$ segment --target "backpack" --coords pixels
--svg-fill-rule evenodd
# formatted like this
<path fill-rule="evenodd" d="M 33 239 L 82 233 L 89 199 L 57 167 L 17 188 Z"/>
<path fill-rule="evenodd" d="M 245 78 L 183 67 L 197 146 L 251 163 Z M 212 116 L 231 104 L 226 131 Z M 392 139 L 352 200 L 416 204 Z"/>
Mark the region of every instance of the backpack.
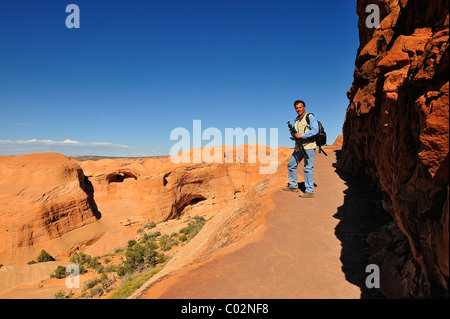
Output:
<path fill-rule="evenodd" d="M 319 131 L 315 136 L 315 142 L 319 149 L 319 153 L 322 152 L 327 156 L 327 155 L 323 150 L 321 147 L 325 145 L 326 145 L 327 136 L 322 124 L 320 121 L 316 121 L 318 122 Z M 309 126 L 310 124 L 309 117 L 311 114 L 314 115 L 313 113 L 307 113 L 306 120 L 308 124 Z"/>

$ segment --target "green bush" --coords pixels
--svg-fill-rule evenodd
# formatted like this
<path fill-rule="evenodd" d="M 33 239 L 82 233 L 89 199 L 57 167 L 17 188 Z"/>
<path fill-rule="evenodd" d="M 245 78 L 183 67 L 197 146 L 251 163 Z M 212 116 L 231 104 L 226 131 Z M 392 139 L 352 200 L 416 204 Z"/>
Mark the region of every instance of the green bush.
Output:
<path fill-rule="evenodd" d="M 55 278 L 60 279 L 65 278 L 67 276 L 66 271 L 66 267 L 59 265 L 58 265 L 56 269 L 55 269 L 53 274 L 51 274 L 51 278 Z"/>
<path fill-rule="evenodd" d="M 90 293 L 91 297 L 100 296 L 103 294 L 103 288 L 99 286 L 100 287 L 96 287 L 92 289 L 91 289 Z"/>
<path fill-rule="evenodd" d="M 87 281 L 84 285 L 84 286 L 83 290 L 87 290 L 92 288 L 98 284 L 99 282 L 100 284 L 100 278 L 98 277 L 99 278 L 94 278 L 90 280 Z"/>
<path fill-rule="evenodd" d="M 86 273 L 87 273 L 87 269 L 83 266 L 85 265 L 80 265 L 79 268 L 79 273 L 80 275 Z"/>
<path fill-rule="evenodd" d="M 116 248 L 114 251 L 114 255 L 117 254 L 118 254 L 124 251 L 124 249 L 122 248 Z"/>
<path fill-rule="evenodd" d="M 151 266 L 155 266 L 156 264 L 161 262 L 161 260 L 165 258 L 155 250 L 159 247 L 154 241 L 148 240 L 142 243 L 138 243 L 134 240 L 129 242 L 125 255 L 126 259 L 123 266 L 122 265 L 118 271 L 118 275 L 122 276 L 128 273 Z"/>
<path fill-rule="evenodd" d="M 74 294 L 75 293 L 71 290 L 66 294 L 64 290 L 62 289 L 61 289 L 57 291 L 54 296 L 54 299 L 70 299 Z"/>
<path fill-rule="evenodd" d="M 148 229 L 146 228 L 151 229 L 155 227 L 156 227 L 156 223 L 155 222 L 151 222 L 151 223 L 144 225 L 142 229 Z"/>
<path fill-rule="evenodd" d="M 127 248 L 133 247 L 137 243 L 136 240 L 129 240 L 128 243 Z"/>
<path fill-rule="evenodd" d="M 156 269 L 151 269 L 133 278 L 130 276 L 125 280 L 123 282 L 121 286 L 108 297 L 108 299 L 124 299 L 131 295 L 138 289 L 153 276 L 159 272 L 164 267 L 160 267 Z"/>
<path fill-rule="evenodd" d="M 97 271 L 98 273 L 102 273 L 104 268 L 103 265 L 100 264 L 97 257 L 93 258 L 92 258 L 88 265 L 88 267 L 93 269 Z"/>
<path fill-rule="evenodd" d="M 123 277 L 127 275 L 132 274 L 135 270 L 133 268 L 126 264 L 120 266 L 118 266 L 116 272 L 118 276 Z"/>
<path fill-rule="evenodd" d="M 166 251 L 170 250 L 172 246 L 175 246 L 179 244 L 178 240 L 174 239 L 174 238 L 167 235 L 162 235 L 160 238 L 159 245 L 160 243 L 161 250 Z"/>
<path fill-rule="evenodd" d="M 189 241 L 199 233 L 199 232 L 206 222 L 206 220 L 201 216 L 196 215 L 191 222 L 188 223 L 188 226 L 185 227 L 179 230 L 182 235 L 178 238 L 182 241 Z"/>
<path fill-rule="evenodd" d="M 55 259 L 48 253 L 44 250 L 41 250 L 41 251 L 38 257 L 37 256 L 37 261 L 38 263 L 41 262 L 55 261 Z"/>
<path fill-rule="evenodd" d="M 144 234 L 142 240 L 142 241 L 146 242 L 144 241 L 153 240 L 151 241 L 156 240 L 156 238 L 160 236 L 162 234 L 158 231 L 154 232 L 150 234 Z"/>
<path fill-rule="evenodd" d="M 70 261 L 77 264 L 78 266 L 90 263 L 92 259 L 91 256 L 86 254 L 82 252 L 79 252 L 70 258 Z"/>
<path fill-rule="evenodd" d="M 100 273 L 103 271 L 103 266 L 98 262 L 98 258 L 97 257 L 93 258 L 89 255 L 82 252 L 79 252 L 70 258 L 70 261 L 77 264 L 79 267 L 79 274 L 83 274 L 87 272 L 85 266 L 93 269 Z"/>
<path fill-rule="evenodd" d="M 117 266 L 113 265 L 109 265 L 105 267 L 104 266 L 103 272 L 106 273 L 113 272 L 117 272 L 118 268 Z"/>

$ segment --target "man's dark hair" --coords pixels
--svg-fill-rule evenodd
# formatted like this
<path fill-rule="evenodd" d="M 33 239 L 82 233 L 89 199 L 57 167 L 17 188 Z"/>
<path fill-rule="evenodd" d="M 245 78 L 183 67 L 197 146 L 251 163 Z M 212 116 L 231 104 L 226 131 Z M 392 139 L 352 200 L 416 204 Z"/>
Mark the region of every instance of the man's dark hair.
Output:
<path fill-rule="evenodd" d="M 305 108 L 306 106 L 306 105 L 304 101 L 302 100 L 296 100 L 294 103 L 294 108 L 297 104 L 302 103 Z"/>

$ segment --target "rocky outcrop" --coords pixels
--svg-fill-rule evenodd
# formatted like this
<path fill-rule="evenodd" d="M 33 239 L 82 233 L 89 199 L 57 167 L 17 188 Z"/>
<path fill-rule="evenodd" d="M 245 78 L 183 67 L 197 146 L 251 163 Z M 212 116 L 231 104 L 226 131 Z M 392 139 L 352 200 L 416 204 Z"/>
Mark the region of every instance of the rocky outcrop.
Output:
<path fill-rule="evenodd" d="M 343 134 L 339 135 L 331 146 L 333 147 L 342 148 L 343 140 L 343 135 L 341 135 Z"/>
<path fill-rule="evenodd" d="M 343 129 L 344 141 L 338 167 L 346 172 L 370 176 L 383 193 L 383 207 L 392 217 L 394 225 L 388 225 L 368 239 L 375 251 L 373 261 L 378 264 L 382 273 L 381 291 L 388 297 L 397 298 L 424 297 L 449 297 L 449 291 L 449 178 L 449 51 L 448 47 L 449 29 L 449 14 L 448 1 L 390 0 L 378 1 L 358 0 L 357 7 L 360 43 L 355 64 L 354 81 L 348 93 L 349 104 Z M 380 26 L 374 30 L 366 26 L 367 6 L 374 3 L 380 8 Z M 396 289 L 392 289 L 392 282 L 402 282 Z"/>
<path fill-rule="evenodd" d="M 25 262 L 36 258 L 41 249 L 50 241 L 80 227 L 96 222 L 99 216 L 90 188 L 80 167 L 77 162 L 57 153 L 40 153 L 35 154 L 12 156 L 0 156 L 0 259 L 2 263 Z"/>
<path fill-rule="evenodd" d="M 170 157 L 126 159 L 110 159 L 78 161 L 56 153 L 46 153 L 0 157 L 0 264 L 25 263 L 35 258 L 42 248 L 54 255 L 65 257 L 84 249 L 121 224 L 125 218 L 143 218 L 148 221 L 160 222 L 186 215 L 207 213 L 212 215 L 225 207 L 241 196 L 249 189 L 260 182 L 265 175 L 259 173 L 263 163 L 248 161 L 248 153 L 255 147 L 246 145 L 242 153 L 235 147 L 219 149 L 217 162 L 209 163 L 174 163 Z"/>
<path fill-rule="evenodd" d="M 95 192 L 95 200 L 102 214 L 103 223 L 115 223 L 128 216 L 145 216 L 156 222 L 169 220 L 188 213 L 194 207 L 202 206 L 206 209 L 217 210 L 226 206 L 229 202 L 242 195 L 248 189 L 260 181 L 265 176 L 259 173 L 261 165 L 257 163 L 249 163 L 247 158 L 240 158 L 236 148 L 231 148 L 231 153 L 226 153 L 222 148 L 218 161 L 211 163 L 191 163 L 174 163 L 169 157 L 140 159 L 108 159 L 80 162 L 81 167 L 91 183 Z M 229 156 L 229 162 L 225 161 L 225 156 Z"/>

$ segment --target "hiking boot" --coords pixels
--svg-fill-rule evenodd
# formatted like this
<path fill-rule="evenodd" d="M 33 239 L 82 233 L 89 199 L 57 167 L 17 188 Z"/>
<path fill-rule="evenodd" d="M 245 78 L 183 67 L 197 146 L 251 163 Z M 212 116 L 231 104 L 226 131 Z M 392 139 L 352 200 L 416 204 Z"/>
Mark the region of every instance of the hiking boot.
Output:
<path fill-rule="evenodd" d="M 304 192 L 306 193 L 301 192 L 299 195 L 299 197 L 306 198 L 314 198 L 314 193 L 310 193 Z"/>
<path fill-rule="evenodd" d="M 290 187 L 289 185 L 283 188 L 284 191 L 294 192 L 298 192 L 298 188 L 296 188 Z"/>

